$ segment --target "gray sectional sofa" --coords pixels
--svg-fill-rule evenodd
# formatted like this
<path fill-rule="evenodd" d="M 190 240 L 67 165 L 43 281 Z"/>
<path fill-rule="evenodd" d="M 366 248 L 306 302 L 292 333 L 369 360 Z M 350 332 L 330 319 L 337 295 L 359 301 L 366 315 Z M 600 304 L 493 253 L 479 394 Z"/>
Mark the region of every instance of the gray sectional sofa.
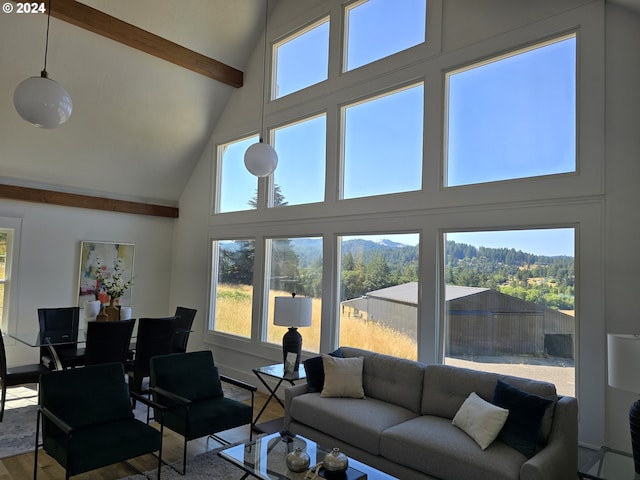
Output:
<path fill-rule="evenodd" d="M 363 357 L 363 384 L 365 398 L 324 397 L 309 384 L 299 384 L 285 390 L 285 429 L 313 440 L 327 447 L 338 447 L 348 455 L 403 480 L 424 479 L 457 480 L 564 480 L 577 478 L 577 401 L 574 397 L 557 396 L 554 385 L 544 382 L 442 365 L 429 365 L 349 347 L 341 347 L 338 354 L 344 358 Z M 466 433 L 451 422 L 472 391 L 485 400 L 491 402 L 499 379 L 518 389 L 552 401 L 545 410 L 535 451 L 530 458 L 498 438 L 484 450 Z"/>

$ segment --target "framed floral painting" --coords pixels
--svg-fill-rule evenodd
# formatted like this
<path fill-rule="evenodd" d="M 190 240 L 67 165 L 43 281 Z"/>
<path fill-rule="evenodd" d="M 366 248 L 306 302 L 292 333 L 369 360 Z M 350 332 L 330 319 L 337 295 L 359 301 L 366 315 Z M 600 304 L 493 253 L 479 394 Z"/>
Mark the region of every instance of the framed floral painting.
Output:
<path fill-rule="evenodd" d="M 134 259 L 134 244 L 82 241 L 80 254 L 78 306 L 83 309 L 87 301 L 99 300 L 103 304 L 108 304 L 110 299 L 110 293 L 117 297 L 119 306 L 130 306 L 132 290 Z"/>

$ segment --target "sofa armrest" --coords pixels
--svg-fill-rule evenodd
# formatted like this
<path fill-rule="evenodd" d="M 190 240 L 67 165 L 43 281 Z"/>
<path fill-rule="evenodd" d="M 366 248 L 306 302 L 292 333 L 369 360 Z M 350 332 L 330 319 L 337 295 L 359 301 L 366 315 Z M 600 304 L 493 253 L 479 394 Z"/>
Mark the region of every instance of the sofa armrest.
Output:
<path fill-rule="evenodd" d="M 292 400 L 296 397 L 307 393 L 307 384 L 305 383 L 292 386 L 285 389 L 285 404 L 284 413 L 285 413 L 284 420 L 284 430 L 288 432 L 291 419 L 290 410 Z"/>
<path fill-rule="evenodd" d="M 575 397 L 561 396 L 556 402 L 552 426 L 547 445 L 521 466 L 520 480 L 564 480 L 577 478 L 578 448 L 578 403 Z"/>

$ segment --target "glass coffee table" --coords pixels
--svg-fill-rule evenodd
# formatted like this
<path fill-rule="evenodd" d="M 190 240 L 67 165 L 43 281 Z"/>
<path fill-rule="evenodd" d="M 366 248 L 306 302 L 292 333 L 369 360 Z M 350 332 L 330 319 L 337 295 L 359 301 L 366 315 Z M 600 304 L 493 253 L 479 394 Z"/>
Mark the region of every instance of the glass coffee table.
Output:
<path fill-rule="evenodd" d="M 240 478 L 245 479 L 250 475 L 263 480 L 304 480 L 307 472 L 295 473 L 286 468 L 286 455 L 299 447 L 308 453 L 311 459 L 311 467 L 320 462 L 329 451 L 310 440 L 300 436 L 290 437 L 283 437 L 277 432 L 246 443 L 240 444 L 219 451 L 221 457 L 242 469 L 246 473 Z M 370 480 L 397 480 L 396 478 L 349 457 L 349 467 L 362 473 L 362 476 L 356 474 L 355 478 Z M 323 478 L 319 476 L 319 480 Z"/>

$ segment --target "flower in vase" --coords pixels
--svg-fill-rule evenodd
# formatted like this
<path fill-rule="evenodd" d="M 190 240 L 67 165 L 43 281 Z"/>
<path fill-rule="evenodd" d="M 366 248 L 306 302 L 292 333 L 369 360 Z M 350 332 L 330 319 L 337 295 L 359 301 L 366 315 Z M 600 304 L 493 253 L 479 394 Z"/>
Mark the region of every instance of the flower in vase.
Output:
<path fill-rule="evenodd" d="M 97 265 L 95 273 L 97 282 L 101 285 L 105 292 L 109 295 L 110 299 L 115 301 L 123 295 L 130 287 L 133 283 L 133 279 L 127 280 L 124 279 L 124 269 L 122 259 L 118 258 L 113 267 L 113 271 L 109 274 L 107 271 L 107 267 L 101 264 L 100 260 L 97 261 Z"/>

